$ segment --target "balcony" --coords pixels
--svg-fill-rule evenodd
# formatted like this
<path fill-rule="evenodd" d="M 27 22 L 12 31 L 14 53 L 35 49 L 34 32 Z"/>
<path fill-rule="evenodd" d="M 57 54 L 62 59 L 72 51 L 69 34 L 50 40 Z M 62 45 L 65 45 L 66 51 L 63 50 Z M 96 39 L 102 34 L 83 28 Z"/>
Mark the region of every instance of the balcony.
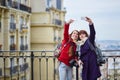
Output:
<path fill-rule="evenodd" d="M 10 33 L 14 33 L 16 30 L 16 24 L 14 23 L 10 23 L 10 31 L 9 29 Z"/>
<path fill-rule="evenodd" d="M 18 9 L 19 8 L 19 4 L 16 2 L 14 1 L 10 2 L 9 0 L 9 5 L 13 8 Z"/>
<path fill-rule="evenodd" d="M 21 24 L 20 31 L 22 33 L 27 33 L 28 32 L 28 28 L 27 25 Z"/>
<path fill-rule="evenodd" d="M 62 21 L 57 19 L 54 19 L 53 22 L 53 24 L 58 25 L 62 26 L 60 25 L 62 25 Z"/>
<path fill-rule="evenodd" d="M 26 54 L 28 55 L 23 55 L 19 54 L 16 56 L 3 56 L 7 53 L 10 53 L 10 51 L 2 51 L 3 54 L 0 54 L 0 60 L 1 60 L 3 64 L 1 68 L 3 69 L 2 71 L 4 71 L 2 77 L 3 75 L 4 80 L 8 79 L 8 75 L 7 75 L 8 73 L 11 80 L 13 77 L 17 77 L 18 80 L 19 80 L 21 74 L 27 78 L 28 75 L 29 77 L 29 79 L 32 80 L 58 80 L 57 67 L 58 66 L 57 59 L 53 56 L 53 52 L 55 51 L 22 51 L 23 53 L 21 54 Z M 107 59 L 105 64 L 99 68 L 101 68 L 102 77 L 101 75 L 101 80 L 119 80 L 120 78 L 120 50 L 105 50 L 102 52 L 106 55 L 103 56 L 107 58 L 105 59 Z M 74 80 L 81 80 L 81 78 L 77 72 L 76 71 L 77 68 L 75 66 L 73 69 L 74 72 L 73 77 Z M 7 66 L 7 61 L 11 61 L 9 62 L 11 66 L 10 69 L 10 73 L 7 72 L 7 70 L 4 70 Z M 17 62 L 16 66 L 12 66 L 11 62 L 12 63 L 13 63 L 11 59 L 11 57 L 15 61 Z M 19 65 L 20 61 L 21 62 L 21 58 L 23 59 L 22 62 L 25 64 Z M 21 53 L 21 51 L 13 51 L 13 53 Z M 1 76 L 1 69 L 0 70 L 0 74 Z M 28 74 L 26 73 L 30 73 L 30 75 Z M 16 74 L 17 76 L 13 75 Z M 78 79 L 75 78 L 78 77 Z M 115 55 L 116 54 L 118 55 Z M 21 73 L 22 72 L 24 73 Z"/>
<path fill-rule="evenodd" d="M 13 51 L 11 50 L 16 50 L 16 45 L 14 43 L 10 45 L 10 50 Z"/>
<path fill-rule="evenodd" d="M 5 6 L 5 0 L 0 0 L 0 6 Z"/>
<path fill-rule="evenodd" d="M 8 6 L 6 7 L 11 7 L 17 9 L 31 13 L 31 8 L 26 5 L 24 5 L 15 1 L 10 0 L 5 2 L 5 1 L 6 0 L 2 0 L 4 1 L 3 5 Z"/>
<path fill-rule="evenodd" d="M 25 5 L 21 4 L 20 5 L 20 10 L 25 11 L 31 13 L 31 8 Z"/>

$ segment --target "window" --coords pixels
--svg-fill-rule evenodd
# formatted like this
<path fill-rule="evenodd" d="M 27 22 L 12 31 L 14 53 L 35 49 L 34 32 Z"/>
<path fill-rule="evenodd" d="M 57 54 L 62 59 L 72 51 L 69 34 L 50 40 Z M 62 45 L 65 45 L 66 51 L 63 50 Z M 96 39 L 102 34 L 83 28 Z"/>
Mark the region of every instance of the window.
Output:
<path fill-rule="evenodd" d="M 27 0 L 25 0 L 25 5 L 27 5 Z"/>
<path fill-rule="evenodd" d="M 1 31 L 1 27 L 2 29 L 1 24 L 1 20 L 0 23 L 0 33 Z"/>
<path fill-rule="evenodd" d="M 25 37 L 25 50 L 28 50 L 28 41 L 26 40 L 28 40 L 26 35 Z"/>
<path fill-rule="evenodd" d="M 15 24 L 15 20 L 14 15 L 11 15 L 10 20 L 10 29 L 15 30 L 16 28 Z"/>
<path fill-rule="evenodd" d="M 21 37 L 21 43 L 23 46 L 24 43 L 24 39 L 22 35 Z"/>
<path fill-rule="evenodd" d="M 22 16 L 20 19 L 20 24 L 23 24 L 24 22 L 24 20 Z"/>
<path fill-rule="evenodd" d="M 62 10 L 61 9 L 61 0 L 57 0 L 56 3 L 57 10 L 58 9 Z"/>
<path fill-rule="evenodd" d="M 10 36 L 10 43 L 11 45 L 14 44 L 14 38 L 15 40 L 14 36 Z"/>
<path fill-rule="evenodd" d="M 51 0 L 47 0 L 47 7 L 48 9 L 51 5 Z"/>
<path fill-rule="evenodd" d="M 17 3 L 18 9 L 20 9 L 20 6 L 21 0 L 17 0 L 18 5 Z"/>
<path fill-rule="evenodd" d="M 24 23 L 24 20 L 22 16 L 20 19 L 20 30 L 22 30 L 22 27 Z"/>
<path fill-rule="evenodd" d="M 14 15 L 11 15 L 10 20 L 11 23 L 14 23 Z"/>
<path fill-rule="evenodd" d="M 2 50 L 2 44 L 0 44 L 0 50 Z"/>
<path fill-rule="evenodd" d="M 21 38 L 20 50 L 24 50 L 24 37 L 22 35 Z"/>
<path fill-rule="evenodd" d="M 0 68 L 0 76 L 2 76 L 2 68 Z"/>
<path fill-rule="evenodd" d="M 18 0 L 19 3 L 26 5 L 28 0 Z"/>
<path fill-rule="evenodd" d="M 15 42 L 14 39 L 15 39 L 14 36 L 10 36 L 10 50 L 15 50 L 16 48 L 16 46 L 14 42 Z"/>
<path fill-rule="evenodd" d="M 25 42 L 27 45 L 27 36 L 25 36 Z"/>
<path fill-rule="evenodd" d="M 17 2 L 21 3 L 21 0 L 17 0 Z"/>
<path fill-rule="evenodd" d="M 1 15 L 0 17 L 0 33 L 1 31 L 2 26 L 1 19 Z"/>

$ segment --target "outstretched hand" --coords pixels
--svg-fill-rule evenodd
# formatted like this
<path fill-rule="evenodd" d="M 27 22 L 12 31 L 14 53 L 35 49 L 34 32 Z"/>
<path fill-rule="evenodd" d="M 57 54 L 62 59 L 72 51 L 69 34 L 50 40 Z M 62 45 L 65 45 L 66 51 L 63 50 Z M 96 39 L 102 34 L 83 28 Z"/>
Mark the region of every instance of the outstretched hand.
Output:
<path fill-rule="evenodd" d="M 65 23 L 70 24 L 74 22 L 74 21 L 75 20 L 71 19 L 67 22 Z"/>
<path fill-rule="evenodd" d="M 92 20 L 88 17 L 85 17 L 87 22 L 89 22 L 89 24 L 93 24 Z"/>

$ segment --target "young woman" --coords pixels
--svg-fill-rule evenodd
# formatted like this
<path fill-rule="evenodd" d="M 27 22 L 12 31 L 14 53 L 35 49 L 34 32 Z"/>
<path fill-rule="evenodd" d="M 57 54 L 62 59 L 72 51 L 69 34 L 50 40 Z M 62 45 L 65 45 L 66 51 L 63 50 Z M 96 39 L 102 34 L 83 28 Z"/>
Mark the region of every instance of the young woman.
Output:
<path fill-rule="evenodd" d="M 80 45 L 80 54 L 81 52 L 80 58 L 83 64 L 82 75 L 82 80 L 97 80 L 97 78 L 101 76 L 100 69 L 99 70 L 99 65 L 97 63 L 97 57 L 95 53 L 91 50 L 89 44 L 87 42 L 88 39 L 94 46 L 95 37 L 95 33 L 96 34 L 92 20 L 90 18 L 86 17 L 86 20 L 89 24 L 90 33 L 89 37 L 88 34 L 85 30 L 81 30 L 79 31 L 79 35 L 80 41 L 78 41 Z"/>
<path fill-rule="evenodd" d="M 69 29 L 69 25 L 74 21 L 72 20 L 71 20 L 67 23 L 65 23 L 64 28 L 64 40 L 63 38 L 62 45 L 60 55 L 58 58 L 59 62 L 60 60 L 59 71 L 59 77 L 60 79 L 58 80 L 72 80 L 72 67 L 71 67 L 69 62 L 73 59 L 77 60 L 77 57 L 75 56 L 76 48 L 76 44 L 75 43 L 78 39 L 78 33 L 80 33 L 76 30 L 74 30 L 69 36 L 69 31 L 68 33 Z"/>

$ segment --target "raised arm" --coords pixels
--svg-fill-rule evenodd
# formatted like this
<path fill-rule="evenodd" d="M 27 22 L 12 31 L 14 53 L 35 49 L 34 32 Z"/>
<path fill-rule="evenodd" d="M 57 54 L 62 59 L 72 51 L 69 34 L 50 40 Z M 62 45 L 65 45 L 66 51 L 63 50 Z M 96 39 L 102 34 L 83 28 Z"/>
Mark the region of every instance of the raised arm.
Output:
<path fill-rule="evenodd" d="M 69 39 L 69 26 L 74 20 L 71 19 L 67 22 L 65 22 L 64 27 L 64 40 L 63 38 L 64 42 L 67 42 Z"/>
<path fill-rule="evenodd" d="M 90 32 L 89 39 L 92 44 L 94 44 L 95 38 L 95 34 L 96 34 L 93 22 L 92 21 L 90 18 L 86 17 L 86 21 L 89 22 L 89 26 Z"/>

